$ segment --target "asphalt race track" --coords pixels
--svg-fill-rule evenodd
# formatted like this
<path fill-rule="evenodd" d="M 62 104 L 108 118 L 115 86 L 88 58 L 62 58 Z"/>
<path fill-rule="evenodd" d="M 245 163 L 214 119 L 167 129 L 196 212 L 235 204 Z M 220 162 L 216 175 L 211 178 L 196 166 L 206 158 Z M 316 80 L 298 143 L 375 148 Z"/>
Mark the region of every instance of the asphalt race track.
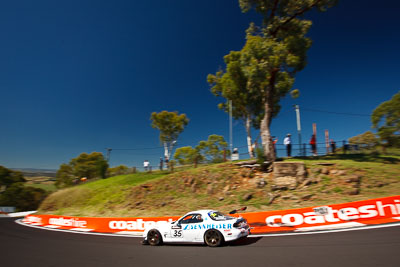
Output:
<path fill-rule="evenodd" d="M 166 245 L 158 247 L 145 246 L 141 245 L 141 238 L 90 235 L 50 231 L 23 226 L 15 223 L 16 218 L 0 218 L 0 266 L 114 266 L 214 266 L 319 266 L 399 266 L 400 240 L 400 226 L 375 229 L 309 235 L 281 236 L 257 238 L 248 238 L 246 242 L 236 243 L 218 248 L 211 248 L 201 245 Z"/>

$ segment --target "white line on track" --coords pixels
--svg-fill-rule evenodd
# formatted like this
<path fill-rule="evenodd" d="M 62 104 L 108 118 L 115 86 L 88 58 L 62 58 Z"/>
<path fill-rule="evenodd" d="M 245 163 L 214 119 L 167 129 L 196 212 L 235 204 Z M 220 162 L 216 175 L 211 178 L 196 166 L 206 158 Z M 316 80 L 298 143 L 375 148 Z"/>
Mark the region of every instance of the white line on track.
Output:
<path fill-rule="evenodd" d="M 295 235 L 318 234 L 327 233 L 344 232 L 349 231 L 364 230 L 371 229 L 384 228 L 389 227 L 400 226 L 400 223 L 390 223 L 392 224 L 372 225 L 368 225 L 359 227 L 355 227 L 344 229 L 327 230 L 319 231 L 305 232 L 285 233 L 271 234 L 251 235 L 255 237 L 259 236 L 263 237 L 276 236 L 286 236 Z"/>
<path fill-rule="evenodd" d="M 105 236 L 127 237 L 139 237 L 137 236 L 122 234 L 114 234 L 90 232 L 81 232 L 68 230 L 62 229 L 49 228 L 45 228 L 40 226 L 26 224 L 21 221 L 23 219 L 18 219 L 20 220 L 16 220 L 15 222 L 21 225 L 29 227 L 36 228 L 44 230 L 55 231 L 71 233 L 80 234 L 94 235 Z"/>
<path fill-rule="evenodd" d="M 392 224 L 374 225 L 370 225 L 359 227 L 354 227 L 346 229 L 325 230 L 321 231 L 305 232 L 287 233 L 269 234 L 251 235 L 248 237 L 264 237 L 279 236 L 302 235 L 309 234 L 307 235 L 314 234 L 331 233 L 338 232 L 342 232 L 360 230 L 374 229 L 383 228 L 389 227 L 400 226 L 400 223 L 390 223 Z M 85 232 L 81 232 L 62 229 L 47 228 L 39 226 L 26 224 L 21 221 L 22 219 L 14 221 L 21 225 L 40 229 L 63 232 L 79 234 L 95 235 L 104 236 L 129 237 L 137 238 L 143 236 L 137 236 L 130 234 L 120 234 L 122 233 L 117 234 L 107 233 Z"/>

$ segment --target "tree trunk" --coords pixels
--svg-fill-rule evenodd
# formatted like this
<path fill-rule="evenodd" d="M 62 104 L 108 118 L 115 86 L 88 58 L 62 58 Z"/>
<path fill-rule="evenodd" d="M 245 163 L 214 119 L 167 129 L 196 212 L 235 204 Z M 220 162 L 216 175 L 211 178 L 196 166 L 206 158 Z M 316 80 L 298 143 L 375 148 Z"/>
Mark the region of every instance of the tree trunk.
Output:
<path fill-rule="evenodd" d="M 265 112 L 265 115 L 262 121 L 260 126 L 261 136 L 262 145 L 264 150 L 264 155 L 267 161 L 269 161 L 274 162 L 276 158 L 275 151 L 270 132 L 270 125 L 272 117 L 272 113 L 271 112 Z M 269 109 L 269 105 L 265 103 L 265 109 L 266 111 Z"/>
<path fill-rule="evenodd" d="M 169 160 L 169 152 L 167 142 L 162 143 L 164 144 L 164 158 Z"/>
<path fill-rule="evenodd" d="M 268 88 L 266 88 L 264 105 L 265 109 L 265 114 L 260 126 L 262 144 L 264 151 L 264 155 L 267 161 L 274 162 L 276 158 L 274 146 L 271 136 L 270 129 L 271 121 L 272 121 L 274 94 L 274 90 L 276 74 L 277 70 L 273 70 L 271 73 L 271 79 L 270 77 Z"/>
<path fill-rule="evenodd" d="M 252 145 L 251 128 L 251 119 L 249 115 L 246 119 L 245 128 L 246 126 L 247 139 L 248 153 L 249 151 L 250 158 L 254 158 L 254 150 Z"/>

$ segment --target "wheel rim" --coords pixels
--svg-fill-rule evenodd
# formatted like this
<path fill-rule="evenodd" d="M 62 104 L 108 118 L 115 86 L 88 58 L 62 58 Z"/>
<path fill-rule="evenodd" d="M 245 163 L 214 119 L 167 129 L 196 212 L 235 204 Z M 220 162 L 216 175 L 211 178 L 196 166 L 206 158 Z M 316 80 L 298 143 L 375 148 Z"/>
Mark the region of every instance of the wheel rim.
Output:
<path fill-rule="evenodd" d="M 159 236 L 157 232 L 156 231 L 153 231 L 149 232 L 149 237 L 148 239 L 150 240 L 148 240 L 150 244 L 157 244 L 159 239 Z"/>
<path fill-rule="evenodd" d="M 214 246 L 218 244 L 219 244 L 219 243 L 221 239 L 217 232 L 213 231 L 209 231 L 206 235 L 206 240 L 208 245 Z"/>

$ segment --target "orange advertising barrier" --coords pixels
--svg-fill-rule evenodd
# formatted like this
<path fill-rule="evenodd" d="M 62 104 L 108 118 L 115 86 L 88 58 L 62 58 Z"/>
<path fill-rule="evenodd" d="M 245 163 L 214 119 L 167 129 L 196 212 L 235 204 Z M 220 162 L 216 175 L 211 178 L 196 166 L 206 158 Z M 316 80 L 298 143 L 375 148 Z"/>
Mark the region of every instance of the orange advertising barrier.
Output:
<path fill-rule="evenodd" d="M 280 232 L 288 232 L 314 230 L 319 230 L 343 227 L 357 226 L 395 222 L 400 222 L 400 196 L 395 196 L 383 198 L 339 204 L 330 205 L 280 211 L 274 211 L 250 213 L 241 214 L 253 228 L 252 233 L 257 234 Z"/>
<path fill-rule="evenodd" d="M 157 217 L 135 218 L 124 217 L 116 218 L 82 217 L 63 216 L 55 215 L 38 215 L 29 215 L 24 218 L 23 222 L 34 225 L 52 228 L 69 229 L 80 231 L 90 231 L 106 233 L 125 232 L 143 232 L 147 228 L 159 224 L 164 224 L 172 222 L 179 218 L 178 216 L 164 217 Z"/>
<path fill-rule="evenodd" d="M 317 230 L 358 226 L 396 222 L 400 222 L 400 195 L 390 197 L 346 203 L 280 211 L 272 211 L 248 213 L 239 214 L 246 219 L 252 228 L 252 234 L 263 234 L 279 232 L 291 232 Z M 162 217 L 132 218 L 123 217 L 117 218 L 77 217 L 52 215 L 29 215 L 24 218 L 23 223 L 51 228 L 67 229 L 79 231 L 128 234 L 131 233 L 142 233 L 146 228 L 161 224 L 168 224 L 178 219 L 178 216 Z"/>

